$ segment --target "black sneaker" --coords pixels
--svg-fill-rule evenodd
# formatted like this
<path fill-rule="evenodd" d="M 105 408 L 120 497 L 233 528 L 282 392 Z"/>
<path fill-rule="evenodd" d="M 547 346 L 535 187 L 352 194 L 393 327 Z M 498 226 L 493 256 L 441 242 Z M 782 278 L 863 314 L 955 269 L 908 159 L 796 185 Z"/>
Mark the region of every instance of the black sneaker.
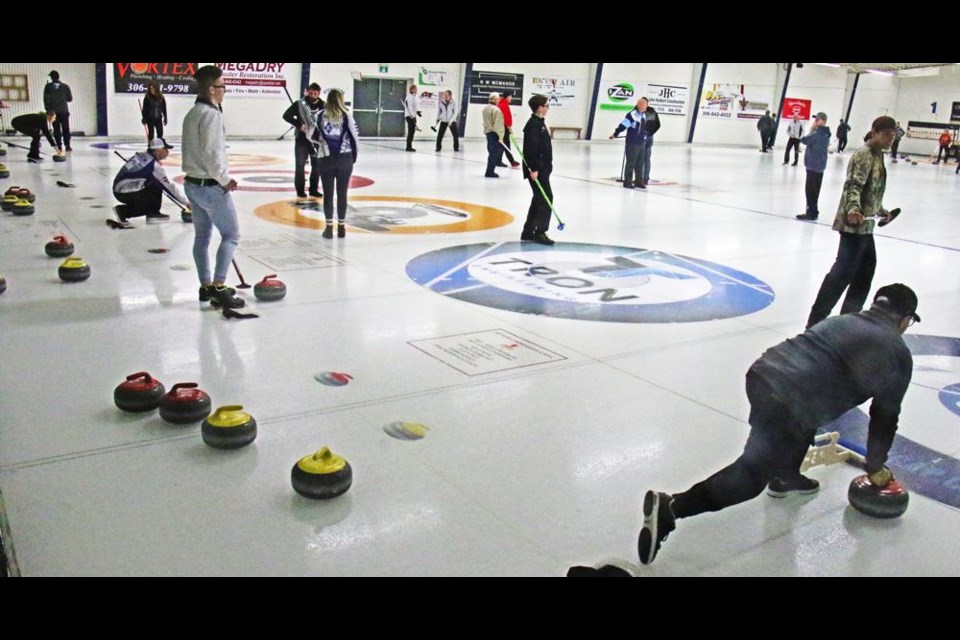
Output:
<path fill-rule="evenodd" d="M 40 163 L 44 160 L 43 159 L 39 157 L 32 157 L 28 156 L 27 161 L 28 159 L 28 163 Z"/>
<path fill-rule="evenodd" d="M 303 192 L 297 192 L 297 197 L 300 198 L 307 198 L 307 194 Z"/>
<path fill-rule="evenodd" d="M 485 177 L 492 178 L 499 178 L 499 175 L 494 172 L 490 173 L 485 173 Z"/>
<path fill-rule="evenodd" d="M 641 182 L 637 182 L 635 185 L 635 188 L 640 189 L 646 189 L 646 187 L 645 183 Z"/>
<path fill-rule="evenodd" d="M 551 239 L 543 232 L 537 232 L 532 239 L 534 243 L 551 246 L 556 243 Z"/>
<path fill-rule="evenodd" d="M 818 493 L 820 489 L 820 483 L 817 481 L 800 474 L 797 479 L 786 481 L 779 478 L 775 478 L 771 480 L 767 487 L 766 495 L 776 498 L 784 498 L 793 493 L 801 495 L 813 495 Z"/>
<path fill-rule="evenodd" d="M 591 567 L 585 566 L 573 566 L 568 569 L 566 577 L 639 577 L 639 570 L 635 565 L 621 560 L 611 560 Z"/>
<path fill-rule="evenodd" d="M 345 238 L 346 226 L 343 222 L 338 224 L 337 233 L 337 237 L 340 238 Z"/>
<path fill-rule="evenodd" d="M 523 241 L 533 241 L 536 235 L 532 232 L 527 232 L 525 231 L 521 233 L 520 240 Z"/>
<path fill-rule="evenodd" d="M 662 542 L 666 540 L 669 534 L 676 528 L 674 515 L 672 509 L 673 498 L 668 494 L 650 490 L 645 495 L 643 504 L 644 524 L 638 539 L 638 550 L 640 561 L 644 564 L 650 564 L 656 557 Z"/>
<path fill-rule="evenodd" d="M 321 198 L 322 198 L 322 193 L 321 193 L 317 191 L 310 191 L 309 194 L 310 197 Z"/>
<path fill-rule="evenodd" d="M 232 293 L 230 288 L 223 286 L 218 287 L 211 285 L 208 289 L 212 306 L 217 307 L 224 307 L 233 309 L 237 308 L 241 308 L 245 306 L 245 301 Z"/>
<path fill-rule="evenodd" d="M 201 285 L 199 289 L 199 302 L 205 302 L 209 301 L 214 298 L 211 293 L 213 286 L 211 285 Z M 227 290 L 230 295 L 234 295 L 236 292 L 234 288 L 229 288 L 228 286 Z"/>
<path fill-rule="evenodd" d="M 800 214 L 794 217 L 799 220 L 812 221 L 816 221 L 818 220 L 818 216 L 813 216 L 809 214 Z"/>
<path fill-rule="evenodd" d="M 323 232 L 322 237 L 326 239 L 333 239 L 333 227 L 332 223 L 327 223 Z"/>
<path fill-rule="evenodd" d="M 416 152 L 416 149 L 412 148 L 408 148 L 404 150 L 408 152 Z"/>
<path fill-rule="evenodd" d="M 118 221 L 123 224 L 127 223 L 128 219 L 124 212 L 127 205 L 121 204 L 113 206 L 113 210 Z"/>
<path fill-rule="evenodd" d="M 146 217 L 148 222 L 152 221 L 159 222 L 166 221 L 170 219 L 170 215 L 159 213 L 153 214 L 147 214 Z"/>
<path fill-rule="evenodd" d="M 623 184 L 623 188 L 630 189 L 634 189 L 635 187 L 634 183 L 625 181 Z"/>

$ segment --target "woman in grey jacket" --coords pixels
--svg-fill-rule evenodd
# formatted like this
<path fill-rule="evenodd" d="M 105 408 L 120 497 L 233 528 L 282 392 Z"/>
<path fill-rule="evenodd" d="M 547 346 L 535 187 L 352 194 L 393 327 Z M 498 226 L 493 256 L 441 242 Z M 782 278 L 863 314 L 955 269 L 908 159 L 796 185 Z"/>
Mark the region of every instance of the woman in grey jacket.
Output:
<path fill-rule="evenodd" d="M 324 109 L 317 116 L 317 126 L 313 134 L 323 193 L 323 203 L 326 226 L 322 236 L 330 240 L 333 236 L 333 194 L 336 189 L 338 226 L 336 235 L 340 238 L 345 237 L 345 219 L 347 208 L 347 194 L 354 164 L 357 158 L 359 133 L 354 118 L 348 114 L 344 105 L 343 92 L 339 89 L 331 89 L 328 93 Z"/>

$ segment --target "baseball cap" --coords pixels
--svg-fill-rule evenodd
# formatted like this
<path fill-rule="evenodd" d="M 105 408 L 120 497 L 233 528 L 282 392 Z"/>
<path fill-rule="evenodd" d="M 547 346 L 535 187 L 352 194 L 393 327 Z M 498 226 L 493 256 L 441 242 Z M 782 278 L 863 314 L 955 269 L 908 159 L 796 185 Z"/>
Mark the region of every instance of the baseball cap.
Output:
<path fill-rule="evenodd" d="M 914 291 L 907 286 L 901 283 L 896 283 L 882 287 L 877 291 L 873 303 L 879 306 L 902 316 L 911 316 L 916 322 L 920 322 L 920 316 L 915 313 L 918 305 L 918 298 Z"/>

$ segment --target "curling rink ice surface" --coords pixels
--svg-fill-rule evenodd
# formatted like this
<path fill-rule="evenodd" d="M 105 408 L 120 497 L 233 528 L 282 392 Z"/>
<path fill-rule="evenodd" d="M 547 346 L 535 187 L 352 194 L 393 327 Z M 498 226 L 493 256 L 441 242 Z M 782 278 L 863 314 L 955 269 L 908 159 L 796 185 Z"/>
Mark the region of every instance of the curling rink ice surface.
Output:
<path fill-rule="evenodd" d="M 316 203 L 297 201 L 292 187 L 293 141 L 229 141 L 242 237 L 236 261 L 248 283 L 276 273 L 290 291 L 283 301 L 264 304 L 240 290 L 257 319 L 227 319 L 198 299 L 191 250 L 194 232 L 168 201 L 169 222 L 111 230 L 112 182 L 124 156 L 140 149 L 142 143 L 77 139 L 69 162 L 27 165 L 24 151 L 10 148 L 0 191 L 19 184 L 37 193 L 35 216 L 0 215 L 0 269 L 9 287 L 0 297 L 0 483 L 19 569 L 23 575 L 442 575 L 563 576 L 569 566 L 616 558 L 634 563 L 645 490 L 680 491 L 736 459 L 748 434 L 744 374 L 765 349 L 799 332 L 837 249 L 838 235 L 830 229 L 851 151 L 828 158 L 817 225 L 793 219 L 804 210 L 804 168 L 782 165 L 782 151 L 661 144 L 654 147 L 650 187 L 645 193 L 619 187 L 622 143 L 555 141 L 554 204 L 567 225 L 552 249 L 517 242 L 532 193 L 517 170 L 499 169 L 500 179 L 484 179 L 485 141 L 471 138 L 454 154 L 449 138 L 439 155 L 426 138 L 405 154 L 402 140 L 363 142 L 355 169 L 347 238 L 324 240 Z M 960 575 L 958 475 L 934 472 L 926 494 L 913 490 L 907 514 L 896 520 L 873 520 L 847 506 L 847 485 L 861 470 L 843 463 L 809 471 L 823 486 L 816 498 L 756 499 L 722 512 L 681 521 L 643 576 L 849 576 Z M 960 180 L 952 165 L 890 163 L 886 206 L 904 209 L 897 221 L 877 233 L 878 266 L 873 287 L 900 281 L 917 290 L 923 322 L 910 329 L 916 369 L 902 412 L 898 438 L 927 451 L 910 464 L 920 476 L 960 457 Z M 197 381 L 218 406 L 240 404 L 259 422 L 255 443 L 235 451 L 212 450 L 201 441 L 200 426 L 165 424 L 156 413 L 124 414 L 113 405 L 112 391 L 128 374 L 146 370 L 166 385 Z M 353 466 L 353 487 L 337 500 L 313 502 L 294 493 L 289 475 L 295 462 L 326 445 Z M 86 283 L 64 284 L 43 244 L 63 232 L 93 271 Z M 172 179 L 181 176 L 178 139 L 165 166 Z"/>

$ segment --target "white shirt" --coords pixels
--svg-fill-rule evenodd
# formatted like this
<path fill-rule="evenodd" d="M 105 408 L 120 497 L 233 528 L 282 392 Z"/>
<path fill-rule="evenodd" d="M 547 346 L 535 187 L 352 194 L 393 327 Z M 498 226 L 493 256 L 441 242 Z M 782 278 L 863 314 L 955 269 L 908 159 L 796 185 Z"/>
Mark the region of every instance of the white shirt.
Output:
<path fill-rule="evenodd" d="M 225 127 L 221 110 L 209 102 L 197 101 L 183 120 L 182 141 L 182 168 L 187 176 L 202 179 L 214 179 L 224 188 L 232 181 L 228 171 L 228 163 L 225 140 Z"/>
<path fill-rule="evenodd" d="M 408 93 L 404 100 L 404 113 L 405 117 L 417 117 L 417 113 L 419 110 L 419 101 L 417 95 Z"/>
<path fill-rule="evenodd" d="M 803 124 L 799 121 L 791 121 L 788 127 L 788 133 L 791 138 L 798 138 L 802 137 L 803 133 Z"/>
<path fill-rule="evenodd" d="M 444 122 L 448 123 L 457 121 L 458 111 L 455 99 L 451 99 L 449 103 L 445 103 L 441 100 L 438 104 L 437 115 L 437 122 Z"/>

